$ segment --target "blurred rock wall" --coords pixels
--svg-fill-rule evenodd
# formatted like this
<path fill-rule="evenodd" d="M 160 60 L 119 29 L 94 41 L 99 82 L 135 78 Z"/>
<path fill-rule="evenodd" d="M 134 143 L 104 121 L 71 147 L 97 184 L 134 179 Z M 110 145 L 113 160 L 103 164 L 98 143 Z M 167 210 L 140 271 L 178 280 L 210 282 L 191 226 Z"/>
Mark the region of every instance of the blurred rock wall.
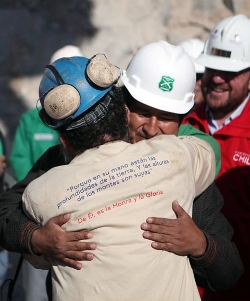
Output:
<path fill-rule="evenodd" d="M 171 43 L 176 44 L 187 38 L 196 37 L 205 40 L 213 26 L 221 19 L 235 14 L 244 13 L 250 17 L 250 0 L 244 0 L 122 0 L 31 0 L 0 0 L 0 38 L 1 42 L 0 53 L 0 127 L 6 136 L 8 153 L 10 152 L 14 134 L 20 115 L 28 109 L 35 107 L 38 96 L 38 87 L 44 67 L 50 60 L 53 53 L 59 48 L 67 44 L 71 44 L 79 46 L 84 54 L 89 57 L 98 52 L 104 52 L 112 62 L 124 69 L 133 54 L 141 45 L 158 40 L 166 40 Z"/>

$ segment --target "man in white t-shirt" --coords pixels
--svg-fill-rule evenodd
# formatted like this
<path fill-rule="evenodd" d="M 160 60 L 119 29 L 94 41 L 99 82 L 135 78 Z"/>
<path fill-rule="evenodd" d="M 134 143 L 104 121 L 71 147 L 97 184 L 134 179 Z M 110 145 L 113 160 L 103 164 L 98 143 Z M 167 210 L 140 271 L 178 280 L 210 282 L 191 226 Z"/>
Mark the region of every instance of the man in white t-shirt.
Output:
<path fill-rule="evenodd" d="M 66 155 L 73 159 L 69 165 L 55 167 L 31 183 L 24 192 L 23 199 L 24 209 L 28 215 L 41 225 L 45 224 L 51 217 L 71 212 L 71 219 L 63 227 L 68 231 L 87 229 L 92 231 L 98 247 L 94 252 L 95 258 L 90 262 L 83 262 L 83 269 L 79 271 L 59 264 L 53 260 L 46 265 L 39 257 L 32 259 L 40 268 L 52 266 L 53 300 L 63 301 L 70 300 L 83 301 L 101 300 L 108 301 L 155 300 L 188 301 L 200 299 L 190 264 L 187 256 L 180 256 L 164 251 L 156 251 L 150 247 L 150 242 L 142 237 L 140 225 L 148 216 L 159 216 L 175 218 L 171 203 L 176 199 L 190 216 L 192 212 L 192 200 L 213 182 L 215 174 L 215 162 L 213 149 L 205 142 L 194 137 L 181 137 L 161 135 L 148 140 L 141 141 L 133 145 L 129 143 L 128 126 L 128 110 L 124 103 L 121 90 L 115 86 L 117 79 L 116 68 L 108 63 L 105 57 L 96 56 L 89 60 L 83 57 L 66 58 L 58 60 L 46 67 L 40 86 L 40 99 L 42 108 L 40 116 L 46 124 L 58 131 Z M 187 77 L 183 91 L 187 107 L 193 107 L 193 90 L 195 82 L 195 75 L 193 63 L 181 47 L 176 47 L 167 43 L 163 46 L 174 56 L 178 56 L 193 75 Z M 171 101 L 171 91 L 179 91 L 181 83 L 164 73 L 161 84 L 169 90 L 169 101 Z"/>

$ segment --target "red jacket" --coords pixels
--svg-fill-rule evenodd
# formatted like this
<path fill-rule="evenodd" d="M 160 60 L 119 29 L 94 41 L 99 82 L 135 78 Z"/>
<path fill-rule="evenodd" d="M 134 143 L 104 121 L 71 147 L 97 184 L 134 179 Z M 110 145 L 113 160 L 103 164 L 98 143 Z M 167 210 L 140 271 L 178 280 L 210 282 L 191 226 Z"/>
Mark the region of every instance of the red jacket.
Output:
<path fill-rule="evenodd" d="M 212 135 L 219 143 L 221 148 L 221 169 L 216 179 L 216 183 L 224 198 L 225 202 L 222 210 L 224 214 L 233 226 L 235 232 L 233 238 L 239 250 L 244 265 L 245 271 L 235 286 L 227 292 L 221 293 L 212 293 L 210 300 L 233 300 L 237 301 L 244 300 L 250 300 L 249 286 L 250 282 L 250 240 L 249 236 L 250 230 L 250 101 L 248 101 L 241 115 L 231 121 L 230 123 L 219 130 Z M 183 123 L 188 123 L 201 130 L 209 134 L 208 122 L 206 118 L 205 110 L 206 104 L 202 103 L 184 119 Z"/>

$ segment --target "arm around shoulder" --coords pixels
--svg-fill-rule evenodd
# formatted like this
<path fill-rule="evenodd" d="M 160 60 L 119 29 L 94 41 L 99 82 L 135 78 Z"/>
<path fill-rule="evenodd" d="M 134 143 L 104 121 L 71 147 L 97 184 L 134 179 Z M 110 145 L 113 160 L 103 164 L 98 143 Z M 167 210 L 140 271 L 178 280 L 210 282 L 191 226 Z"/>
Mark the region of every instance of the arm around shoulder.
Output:
<path fill-rule="evenodd" d="M 216 139 L 214 139 L 211 135 L 207 134 L 204 132 L 197 129 L 191 125 L 189 124 L 181 124 L 180 128 L 179 129 L 178 136 L 192 136 L 203 140 L 210 144 L 213 149 L 215 155 L 216 165 L 216 175 L 218 175 L 221 165 L 221 153 L 220 146 Z"/>
<path fill-rule="evenodd" d="M 13 252 L 30 253 L 31 239 L 33 232 L 40 227 L 25 216 L 22 210 L 22 194 L 29 183 L 46 171 L 55 166 L 65 163 L 60 151 L 60 146 L 56 146 L 49 149 L 36 163 L 24 180 L 21 181 L 16 184 L 9 190 L 1 195 L 0 202 L 0 229 L 1 245 L 8 250 Z"/>
<path fill-rule="evenodd" d="M 192 136 L 179 136 L 179 139 L 183 141 L 183 142 L 187 148 L 189 154 L 190 162 L 189 160 L 190 167 L 193 173 L 194 182 L 195 186 L 195 196 L 199 195 L 214 181 L 215 177 L 215 157 L 213 149 L 210 144 L 203 140 Z M 186 159 L 188 158 L 188 153 Z"/>

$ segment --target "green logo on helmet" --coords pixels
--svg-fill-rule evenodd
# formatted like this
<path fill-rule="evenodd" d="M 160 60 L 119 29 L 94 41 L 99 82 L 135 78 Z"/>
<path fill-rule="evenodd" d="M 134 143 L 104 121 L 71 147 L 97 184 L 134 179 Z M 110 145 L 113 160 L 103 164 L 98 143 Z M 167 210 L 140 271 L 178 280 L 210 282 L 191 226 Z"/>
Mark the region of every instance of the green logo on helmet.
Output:
<path fill-rule="evenodd" d="M 168 76 L 162 76 L 161 80 L 158 85 L 158 86 L 161 90 L 165 92 L 165 91 L 169 92 L 173 89 L 173 85 L 174 79 Z"/>

